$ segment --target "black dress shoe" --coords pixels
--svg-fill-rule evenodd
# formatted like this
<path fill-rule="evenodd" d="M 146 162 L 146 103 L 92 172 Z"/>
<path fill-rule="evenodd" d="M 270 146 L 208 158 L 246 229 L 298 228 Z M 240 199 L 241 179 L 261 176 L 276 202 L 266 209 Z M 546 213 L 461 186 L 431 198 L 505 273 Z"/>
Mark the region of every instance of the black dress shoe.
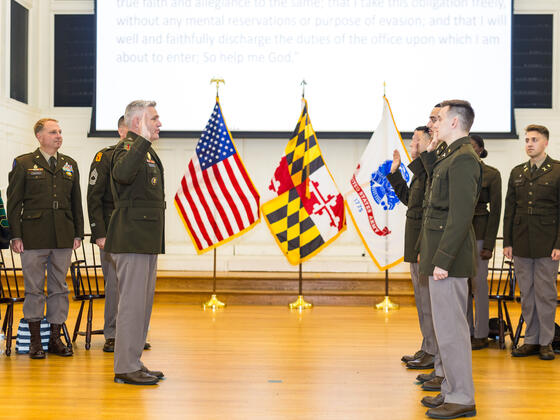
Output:
<path fill-rule="evenodd" d="M 513 357 L 525 357 L 539 354 L 540 346 L 536 344 L 524 344 L 520 347 L 515 349 L 513 349 L 511 353 Z"/>
<path fill-rule="evenodd" d="M 401 361 L 405 363 L 407 363 L 407 362 L 421 358 L 425 353 L 423 350 L 419 350 L 413 355 L 405 355 L 401 357 Z"/>
<path fill-rule="evenodd" d="M 425 390 L 428 391 L 441 391 L 441 385 L 443 381 L 444 377 L 437 376 L 432 379 L 428 381 L 423 383 L 421 387 Z"/>
<path fill-rule="evenodd" d="M 107 338 L 103 347 L 103 351 L 106 352 L 114 352 L 115 340 L 114 338 L 109 338 L 108 340 Z"/>
<path fill-rule="evenodd" d="M 151 348 L 151 344 L 149 342 L 145 342 L 144 347 L 143 349 L 146 350 L 150 350 Z"/>
<path fill-rule="evenodd" d="M 435 396 L 426 396 L 422 398 L 421 403 L 423 405 L 429 408 L 434 408 L 439 406 L 443 404 L 444 402 L 444 397 L 441 393 Z"/>
<path fill-rule="evenodd" d="M 539 353 L 539 358 L 542 360 L 554 360 L 555 358 L 554 352 L 551 344 L 544 346 L 540 346 Z"/>
<path fill-rule="evenodd" d="M 160 371 L 155 371 L 149 370 L 146 366 L 142 366 L 141 371 L 155 377 L 159 379 L 163 379 L 164 377 L 164 373 Z"/>
<path fill-rule="evenodd" d="M 434 369 L 431 373 L 427 374 L 419 374 L 416 378 L 417 381 L 422 384 L 423 383 L 428 381 L 436 377 L 435 371 Z"/>
<path fill-rule="evenodd" d="M 114 378 L 114 382 L 119 383 L 129 384 L 136 385 L 154 385 L 158 383 L 158 378 L 142 371 L 141 369 L 137 371 L 128 373 L 120 374 L 115 374 Z"/>
<path fill-rule="evenodd" d="M 471 346 L 472 350 L 478 350 L 489 347 L 489 341 L 488 337 L 484 337 L 482 338 L 472 338 L 471 341 Z"/>
<path fill-rule="evenodd" d="M 434 367 L 434 356 L 427 353 L 424 353 L 424 354 L 421 358 L 411 361 L 406 364 L 406 368 L 411 369 L 433 369 Z"/>
<path fill-rule="evenodd" d="M 431 418 L 442 419 L 453 419 L 461 417 L 471 417 L 476 416 L 476 405 L 466 405 L 450 403 L 444 403 L 438 407 L 427 409 L 426 415 Z"/>

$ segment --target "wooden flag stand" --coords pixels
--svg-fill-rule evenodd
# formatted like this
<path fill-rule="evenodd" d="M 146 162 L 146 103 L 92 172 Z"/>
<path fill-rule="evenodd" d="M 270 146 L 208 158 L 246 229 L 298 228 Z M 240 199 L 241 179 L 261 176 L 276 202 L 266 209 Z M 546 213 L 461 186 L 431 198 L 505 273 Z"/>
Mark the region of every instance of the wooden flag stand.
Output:
<path fill-rule="evenodd" d="M 207 302 L 203 303 L 203 309 L 206 310 L 208 309 L 214 311 L 225 308 L 226 304 L 217 299 L 216 292 L 216 248 L 214 248 L 213 253 L 214 257 L 213 266 L 213 283 L 212 296 Z"/>
<path fill-rule="evenodd" d="M 391 301 L 389 295 L 389 269 L 385 270 L 385 295 L 384 300 L 376 305 L 376 309 L 381 310 L 385 312 L 389 312 L 389 310 L 395 310 L 399 309 L 399 305 Z"/>
<path fill-rule="evenodd" d="M 302 277 L 302 265 L 300 262 L 299 267 L 299 289 L 298 296 L 297 300 L 289 304 L 289 308 L 292 309 L 302 310 L 307 309 L 311 309 L 313 306 L 313 304 L 305 301 L 303 296 L 302 287 L 303 280 Z"/>

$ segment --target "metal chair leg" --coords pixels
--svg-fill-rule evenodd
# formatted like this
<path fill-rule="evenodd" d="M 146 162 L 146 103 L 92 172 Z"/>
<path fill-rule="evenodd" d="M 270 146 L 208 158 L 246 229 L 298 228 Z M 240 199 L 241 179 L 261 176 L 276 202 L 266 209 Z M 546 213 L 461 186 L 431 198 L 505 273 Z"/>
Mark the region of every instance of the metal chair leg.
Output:
<path fill-rule="evenodd" d="M 91 345 L 92 324 L 93 308 L 93 300 L 91 299 L 90 298 L 89 302 L 87 318 L 86 335 L 86 342 L 85 346 L 86 350 L 89 350 Z"/>
<path fill-rule="evenodd" d="M 6 316 L 7 323 L 6 344 L 6 355 L 9 356 L 11 355 L 12 334 L 13 322 L 13 303 L 9 304 L 8 305 L 7 313 Z"/>
<path fill-rule="evenodd" d="M 62 329 L 63 335 L 65 339 L 67 347 L 68 347 L 71 349 L 72 349 L 72 345 L 66 324 L 67 323 L 63 323 L 62 325 Z"/>
<path fill-rule="evenodd" d="M 515 335 L 514 344 L 514 348 L 516 348 L 518 344 L 521 337 L 521 333 L 524 322 L 524 319 L 522 314 L 521 314 L 519 319 L 518 324 Z"/>
<path fill-rule="evenodd" d="M 498 314 L 499 334 L 499 348 L 504 350 L 505 346 L 504 332 L 503 321 L 502 301 L 498 299 Z"/>
<path fill-rule="evenodd" d="M 2 327 L 2 331 L 6 336 L 7 323 L 9 307 L 10 305 L 8 304 L 6 308 L 5 314 Z"/>
<path fill-rule="evenodd" d="M 510 337 L 510 339 L 514 344 L 514 339 L 513 326 L 510 318 L 508 309 L 507 308 L 507 302 L 505 301 L 503 302 L 505 315 L 506 317 L 506 321 L 507 327 L 509 332 L 508 333 Z"/>
<path fill-rule="evenodd" d="M 81 305 L 80 308 L 73 333 L 72 342 L 75 342 L 78 334 L 82 316 L 84 305 L 85 301 L 81 301 Z"/>

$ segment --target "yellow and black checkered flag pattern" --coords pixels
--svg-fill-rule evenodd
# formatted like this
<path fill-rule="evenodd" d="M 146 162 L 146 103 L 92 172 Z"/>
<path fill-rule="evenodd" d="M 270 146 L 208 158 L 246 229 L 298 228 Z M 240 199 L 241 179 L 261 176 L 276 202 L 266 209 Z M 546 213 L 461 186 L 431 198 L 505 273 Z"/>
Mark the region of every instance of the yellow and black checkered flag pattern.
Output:
<path fill-rule="evenodd" d="M 308 210 L 313 207 L 315 198 L 311 194 L 309 182 L 313 180 L 312 174 L 325 166 L 317 140 L 309 118 L 307 103 L 304 99 L 304 106 L 297 125 L 285 150 L 285 154 L 275 174 L 274 183 L 280 184 L 276 190 L 278 196 L 264 203 L 261 207 L 262 212 L 268 225 L 280 248 L 290 263 L 296 265 L 312 257 L 330 242 L 325 239 Z M 329 182 L 335 183 L 329 177 Z"/>

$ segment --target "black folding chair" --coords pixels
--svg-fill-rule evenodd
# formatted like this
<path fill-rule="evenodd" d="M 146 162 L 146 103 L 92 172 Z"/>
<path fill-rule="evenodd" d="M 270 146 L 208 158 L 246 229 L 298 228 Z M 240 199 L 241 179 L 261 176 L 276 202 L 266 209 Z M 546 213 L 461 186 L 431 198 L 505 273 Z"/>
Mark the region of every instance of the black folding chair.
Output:
<path fill-rule="evenodd" d="M 13 313 L 14 303 L 18 303 L 23 302 L 25 298 L 25 294 L 23 289 L 18 282 L 18 278 L 23 278 L 22 269 L 20 265 L 16 265 L 13 250 L 0 249 L 0 304 L 7 303 L 2 329 L 6 340 L 6 355 L 11 356 L 11 350 L 12 340 L 17 338 L 17 333 L 13 335 Z M 62 332 L 68 347 L 72 348 L 69 335 L 66 324 L 62 323 Z M 5 253 L 10 253 L 10 265 L 7 264 Z"/>
<path fill-rule="evenodd" d="M 101 278 L 102 270 L 100 262 L 98 263 L 98 256 L 96 259 L 96 246 L 91 244 L 91 264 L 86 254 L 86 240 L 90 235 L 86 235 L 82 244 L 82 258 L 79 260 L 76 249 L 74 251 L 75 261 L 72 262 L 70 269 L 73 284 L 74 294 L 73 300 L 82 302 L 80 308 L 73 333 L 72 342 L 76 341 L 78 335 L 85 336 L 86 341 L 85 348 L 89 351 L 91 344 L 91 338 L 92 334 L 103 334 L 103 329 L 99 330 L 93 330 L 92 326 L 93 312 L 93 301 L 97 299 L 105 299 L 104 284 Z M 79 331 L 83 313 L 84 305 L 87 300 L 88 307 L 86 327 L 86 331 Z"/>
<path fill-rule="evenodd" d="M 495 249 L 492 259 L 492 264 L 489 268 L 490 277 L 489 292 L 489 299 L 497 301 L 498 309 L 498 341 L 500 349 L 505 349 L 505 334 L 509 335 L 511 340 L 515 344 L 512 325 L 507 306 L 507 302 L 514 301 L 515 286 L 516 282 L 514 269 L 512 260 L 506 259 L 502 254 L 497 258 L 497 253 Z M 498 241 L 504 238 L 497 238 Z"/>

